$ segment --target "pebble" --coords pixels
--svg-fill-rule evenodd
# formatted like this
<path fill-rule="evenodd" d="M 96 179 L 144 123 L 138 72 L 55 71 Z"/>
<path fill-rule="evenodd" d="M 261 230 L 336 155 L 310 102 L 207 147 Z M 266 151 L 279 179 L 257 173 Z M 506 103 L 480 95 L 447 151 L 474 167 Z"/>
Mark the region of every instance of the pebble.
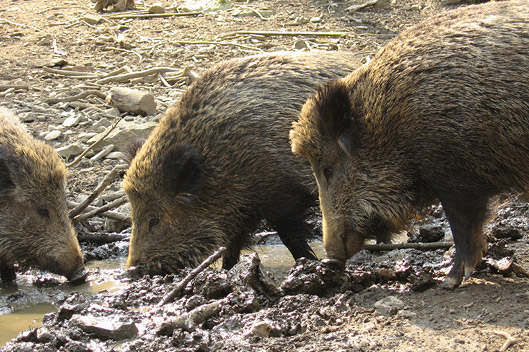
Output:
<path fill-rule="evenodd" d="M 394 296 L 388 296 L 376 302 L 374 305 L 375 308 L 378 313 L 384 315 L 393 315 L 395 314 L 404 307 L 404 302 Z"/>
<path fill-rule="evenodd" d="M 44 139 L 47 141 L 55 140 L 59 138 L 62 134 L 62 132 L 58 130 L 53 130 L 51 131 L 45 135 Z"/>

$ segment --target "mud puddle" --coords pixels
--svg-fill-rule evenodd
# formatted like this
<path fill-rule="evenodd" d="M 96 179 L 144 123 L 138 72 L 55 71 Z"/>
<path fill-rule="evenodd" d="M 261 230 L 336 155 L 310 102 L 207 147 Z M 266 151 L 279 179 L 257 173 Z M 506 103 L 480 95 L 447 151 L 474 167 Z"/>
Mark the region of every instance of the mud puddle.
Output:
<path fill-rule="evenodd" d="M 127 284 L 120 279 L 125 258 L 99 260 L 88 263 L 87 267 L 90 272 L 87 283 L 77 286 L 71 286 L 64 282 L 56 276 L 40 272 L 32 271 L 23 274 L 17 273 L 17 285 L 0 285 L 0 347 L 17 336 L 19 332 L 31 328 L 35 328 L 40 326 L 44 314 L 57 311 L 59 304 L 63 301 L 73 292 L 79 292 L 84 295 L 93 295 L 103 291 L 113 292 L 118 290 Z"/>

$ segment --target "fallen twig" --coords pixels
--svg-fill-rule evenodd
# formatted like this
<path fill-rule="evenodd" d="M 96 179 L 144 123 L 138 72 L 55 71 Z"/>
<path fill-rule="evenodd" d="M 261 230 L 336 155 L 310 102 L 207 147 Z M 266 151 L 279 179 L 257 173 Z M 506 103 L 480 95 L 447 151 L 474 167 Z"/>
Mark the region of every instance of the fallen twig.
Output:
<path fill-rule="evenodd" d="M 74 96 L 61 98 L 49 98 L 45 100 L 45 103 L 50 104 L 54 104 L 64 102 L 70 102 L 82 99 L 90 95 L 95 95 L 103 99 L 107 98 L 106 97 L 106 94 L 98 90 L 88 90 L 86 91 L 78 94 Z"/>
<path fill-rule="evenodd" d="M 202 12 L 184 12 L 180 13 L 163 13 L 159 14 L 139 13 L 119 14 L 104 16 L 104 18 L 111 19 L 135 18 L 152 18 L 184 16 L 195 16 L 203 14 Z"/>
<path fill-rule="evenodd" d="M 174 68 L 168 67 L 157 67 L 149 69 L 142 71 L 134 72 L 118 75 L 113 76 L 101 79 L 95 82 L 98 84 L 105 84 L 111 82 L 117 82 L 126 81 L 137 78 L 167 72 L 171 72 L 180 71 L 181 69 Z"/>
<path fill-rule="evenodd" d="M 25 84 L 18 84 L 13 85 L 0 85 L 0 91 L 3 91 L 11 89 L 16 90 L 27 90 L 29 89 L 29 85 Z"/>
<path fill-rule="evenodd" d="M 159 329 L 160 334 L 168 336 L 172 336 L 175 328 L 179 328 L 188 331 L 193 331 L 196 327 L 198 325 L 220 312 L 222 305 L 228 302 L 227 298 L 226 298 L 194 308 L 190 312 L 181 314 L 170 320 L 162 324 Z"/>
<path fill-rule="evenodd" d="M 107 211 L 98 215 L 100 216 L 107 217 L 107 218 L 131 223 L 131 219 L 129 215 L 123 213 L 112 211 Z M 71 201 L 67 201 L 67 204 L 69 208 L 73 208 L 79 205 L 79 203 Z M 96 209 L 95 207 L 89 206 L 85 208 L 87 211 L 91 211 Z"/>
<path fill-rule="evenodd" d="M 35 30 L 38 31 L 39 29 L 33 26 L 28 25 L 24 24 L 17 23 L 4 18 L 0 18 L 0 22 L 5 22 L 9 24 L 17 26 L 22 27 L 30 28 Z"/>
<path fill-rule="evenodd" d="M 500 352 L 504 352 L 505 351 L 511 346 L 515 344 L 520 341 L 517 339 L 512 337 L 512 336 L 505 332 L 496 330 L 495 331 L 489 330 L 484 330 L 484 332 L 490 333 L 502 336 L 506 338 L 507 340 L 499 350 Z"/>
<path fill-rule="evenodd" d="M 85 72 L 74 71 L 66 70 L 54 69 L 47 67 L 43 67 L 43 70 L 47 72 L 61 75 L 66 76 L 70 76 L 78 78 L 99 78 L 99 76 L 95 74 L 89 74 Z"/>
<path fill-rule="evenodd" d="M 273 36 L 325 36 L 338 37 L 347 36 L 348 33 L 344 32 L 298 32 L 276 31 L 250 31 L 242 30 L 234 32 L 234 34 L 239 35 L 250 35 Z"/>
<path fill-rule="evenodd" d="M 117 124 L 121 121 L 122 117 L 118 117 L 112 126 L 106 130 L 104 134 L 98 140 L 94 142 L 90 145 L 78 156 L 70 163 L 66 164 L 67 168 L 75 165 L 91 150 L 96 146 L 103 140 L 116 128 Z"/>
<path fill-rule="evenodd" d="M 262 15 L 259 11 L 251 7 L 242 5 L 241 8 L 247 9 L 251 11 L 257 15 L 260 19 L 266 21 L 270 20 L 270 18 L 267 18 Z"/>
<path fill-rule="evenodd" d="M 83 201 L 80 204 L 70 211 L 69 216 L 71 218 L 73 218 L 80 214 L 86 207 L 92 203 L 94 199 L 102 193 L 115 178 L 119 172 L 127 169 L 128 165 L 126 164 L 117 164 L 104 178 L 97 186 L 93 192 Z"/>
<path fill-rule="evenodd" d="M 225 252 L 226 248 L 221 246 L 218 250 L 205 260 L 196 268 L 190 272 L 187 276 L 178 283 L 176 287 L 159 302 L 157 306 L 159 307 L 164 305 L 172 301 L 187 285 L 192 279 L 214 262 Z"/>
<path fill-rule="evenodd" d="M 454 245 L 452 242 L 433 242 L 429 243 L 407 243 L 385 244 L 385 243 L 369 245 L 365 245 L 364 248 L 371 251 L 388 251 L 396 249 L 411 249 L 428 250 L 443 249 L 447 249 Z"/>
<path fill-rule="evenodd" d="M 224 46 L 232 46 L 256 51 L 263 52 L 264 51 L 260 49 L 252 46 L 230 42 L 207 41 L 187 41 L 183 40 L 181 41 L 172 41 L 172 43 L 181 44 L 206 44 Z"/>
<path fill-rule="evenodd" d="M 75 223 L 84 221 L 90 218 L 98 215 L 112 209 L 119 207 L 119 206 L 128 202 L 128 196 L 124 196 L 111 202 L 101 207 L 97 208 L 93 210 L 79 215 L 73 218 L 72 221 Z"/>

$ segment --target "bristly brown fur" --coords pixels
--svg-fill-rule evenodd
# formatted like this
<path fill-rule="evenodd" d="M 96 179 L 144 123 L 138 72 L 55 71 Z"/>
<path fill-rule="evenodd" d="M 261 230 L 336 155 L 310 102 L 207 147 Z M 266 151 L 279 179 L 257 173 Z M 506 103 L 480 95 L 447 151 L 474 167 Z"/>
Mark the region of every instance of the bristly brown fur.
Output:
<path fill-rule="evenodd" d="M 450 222 L 457 248 L 455 263 L 447 282 L 448 287 L 456 286 L 470 274 L 486 249 L 482 228 L 486 219 L 489 199 L 501 192 L 527 191 L 529 180 L 529 58 L 527 52 L 529 45 L 529 4 L 524 1 L 506 1 L 466 7 L 439 15 L 412 27 L 390 42 L 371 61 L 346 77 L 327 84 L 314 96 L 308 99 L 290 134 L 293 151 L 309 160 L 318 181 L 321 206 L 324 218 L 324 239 L 328 255 L 343 261 L 360 249 L 364 238 L 377 236 L 401 228 L 412 210 L 439 198 Z"/>
<path fill-rule="evenodd" d="M 228 248 L 223 260 L 223 267 L 228 268 L 237 262 L 240 250 L 249 243 L 252 233 L 263 219 L 275 229 L 294 257 L 308 256 L 314 258 L 314 254 L 306 242 L 307 231 L 304 219 L 309 209 L 316 204 L 315 184 L 308 163 L 290 152 L 288 132 L 307 97 L 315 91 L 317 85 L 329 79 L 344 76 L 360 65 L 352 53 L 314 53 L 279 53 L 260 55 L 227 61 L 205 72 L 185 91 L 180 100 L 170 108 L 132 162 L 124 181 L 124 188 L 131 201 L 133 225 L 128 265 L 142 266 L 148 273 L 166 273 L 199 263 L 222 245 Z"/>
<path fill-rule="evenodd" d="M 2 280 L 14 280 L 13 264 L 17 263 L 21 268 L 36 267 L 72 278 L 83 270 L 83 259 L 73 227 L 69 219 L 64 188 L 65 184 L 66 168 L 54 149 L 42 142 L 31 137 L 15 116 L 5 109 L 0 109 L 0 267 Z"/>

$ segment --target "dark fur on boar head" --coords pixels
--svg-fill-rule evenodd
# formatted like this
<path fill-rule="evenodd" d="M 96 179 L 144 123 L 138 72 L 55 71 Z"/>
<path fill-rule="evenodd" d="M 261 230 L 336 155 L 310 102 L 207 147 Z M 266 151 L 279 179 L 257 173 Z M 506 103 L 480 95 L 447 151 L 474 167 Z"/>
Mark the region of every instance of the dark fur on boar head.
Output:
<path fill-rule="evenodd" d="M 325 84 L 306 103 L 290 134 L 293 151 L 309 160 L 317 180 L 323 219 L 323 236 L 329 262 L 340 266 L 361 248 L 366 238 L 388 239 L 391 233 L 403 228 L 411 212 L 440 199 L 450 224 L 456 247 L 455 261 L 444 286 L 451 288 L 460 284 L 464 276 L 469 277 L 487 249 L 482 227 L 488 215 L 488 204 L 491 198 L 503 192 L 526 191 L 529 184 L 529 38 L 529 5 L 525 2 L 508 1 L 467 7 L 445 13 L 425 21 L 405 31 L 381 50 L 374 59 L 346 77 Z"/>
<path fill-rule="evenodd" d="M 85 276 L 82 256 L 75 232 L 69 218 L 64 187 L 65 183 L 66 168 L 53 148 L 31 137 L 16 117 L 3 108 L 0 112 L 0 268 L 3 281 L 15 279 L 14 263 L 23 268 L 34 267 L 62 275 L 71 280 L 79 280 Z"/>
<path fill-rule="evenodd" d="M 127 264 L 152 274 L 174 272 L 180 268 L 197 265 L 221 246 L 228 247 L 223 259 L 223 268 L 230 268 L 238 261 L 240 250 L 251 242 L 251 235 L 263 219 L 274 229 L 295 258 L 303 257 L 316 258 L 305 239 L 311 233 L 304 220 L 316 203 L 315 184 L 308 162 L 290 153 L 288 131 L 308 96 L 316 90 L 316 86 L 328 79 L 343 76 L 360 65 L 351 53 L 316 53 L 278 53 L 237 59 L 222 63 L 205 72 L 186 91 L 178 102 L 170 108 L 133 160 L 124 180 L 124 188 L 130 199 L 133 223 L 131 239 Z"/>

